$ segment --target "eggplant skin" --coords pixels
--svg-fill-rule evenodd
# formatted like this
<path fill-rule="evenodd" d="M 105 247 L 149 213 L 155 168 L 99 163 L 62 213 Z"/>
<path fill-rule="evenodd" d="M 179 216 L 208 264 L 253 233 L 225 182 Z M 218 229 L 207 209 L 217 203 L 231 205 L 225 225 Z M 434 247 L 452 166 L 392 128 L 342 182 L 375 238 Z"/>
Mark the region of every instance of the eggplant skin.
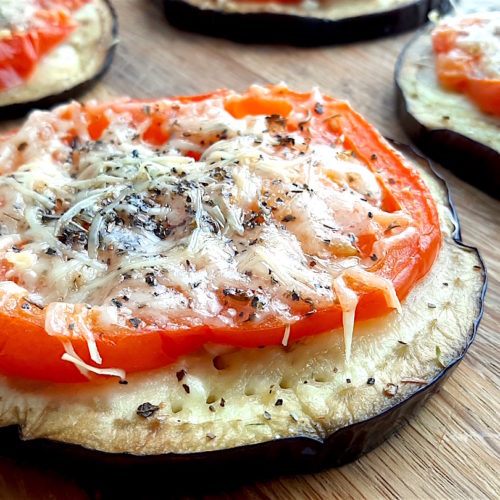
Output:
<path fill-rule="evenodd" d="M 96 70 L 84 80 L 80 81 L 68 88 L 63 85 L 59 88 L 55 88 L 47 89 L 47 93 L 32 99 L 25 99 L 11 103 L 5 102 L 0 98 L 0 119 L 13 119 L 24 115 L 34 109 L 44 109 L 65 101 L 75 98 L 89 89 L 100 79 L 104 76 L 112 63 L 116 48 L 118 37 L 118 20 L 115 9 L 109 0 L 95 0 L 100 6 L 100 8 L 105 9 L 109 22 L 101 20 L 101 24 L 106 26 L 110 32 L 102 33 L 102 38 L 105 45 L 101 49 L 106 52 L 101 56 L 101 62 Z"/>
<path fill-rule="evenodd" d="M 127 376 L 128 386 L 105 380 L 88 384 L 44 384 L 0 377 L 0 420 L 2 449 L 14 455 L 41 457 L 53 456 L 63 464 L 71 460 L 90 466 L 124 466 L 169 467 L 169 471 L 220 471 L 220 466 L 266 473 L 309 471 L 350 462 L 379 444 L 401 427 L 419 406 L 438 389 L 463 358 L 474 338 L 482 315 L 486 281 L 486 271 L 477 250 L 462 244 L 458 221 L 445 184 L 426 161 L 406 146 L 397 145 L 421 173 L 437 202 L 443 236 L 443 248 L 433 269 L 414 289 L 403 302 L 403 315 L 392 314 L 357 324 L 350 365 L 345 365 L 341 331 L 301 340 L 284 349 L 278 346 L 215 353 L 213 349 L 181 358 L 173 365 L 160 370 Z M 158 411 L 146 418 L 136 414 L 139 405 L 145 401 L 159 406 Z M 384 389 L 389 382 L 398 383 L 399 390 L 394 397 L 388 397 Z M 409 384 L 403 381 L 407 376 L 426 380 L 421 384 Z M 16 425 L 20 430 L 23 443 L 18 439 Z M 437 346 L 441 351 L 441 359 L 436 358 Z M 369 383 L 371 374 L 377 379 Z"/>
<path fill-rule="evenodd" d="M 259 12 L 242 13 L 200 8 L 186 0 L 164 0 L 164 9 L 167 18 L 172 25 L 183 30 L 194 31 L 206 35 L 220 37 L 243 43 L 254 43 L 289 44 L 297 46 L 317 46 L 351 42 L 376 38 L 410 30 L 426 22 L 429 10 L 438 9 L 443 13 L 451 8 L 450 0 L 417 0 L 391 10 L 363 15 L 332 20 L 315 17 L 281 13 Z"/>
<path fill-rule="evenodd" d="M 448 92 L 439 87 L 437 81 L 422 77 L 418 80 L 420 74 L 430 77 L 430 73 L 433 69 L 433 60 L 431 55 L 430 34 L 432 26 L 420 31 L 407 45 L 402 52 L 397 63 L 395 73 L 396 103 L 399 120 L 407 135 L 424 153 L 452 171 L 458 176 L 496 198 L 500 198 L 500 119 L 482 113 L 461 94 Z M 427 91 L 436 93 L 436 106 L 431 106 L 423 100 L 419 108 L 420 95 L 412 95 L 417 84 L 426 86 Z M 469 125 L 462 116 L 458 122 L 459 115 L 470 114 L 472 120 Z M 481 133 L 482 126 L 488 134 L 482 143 Z M 450 97 L 454 100 L 453 107 L 442 97 Z M 477 125 L 482 121 L 481 128 Z"/>

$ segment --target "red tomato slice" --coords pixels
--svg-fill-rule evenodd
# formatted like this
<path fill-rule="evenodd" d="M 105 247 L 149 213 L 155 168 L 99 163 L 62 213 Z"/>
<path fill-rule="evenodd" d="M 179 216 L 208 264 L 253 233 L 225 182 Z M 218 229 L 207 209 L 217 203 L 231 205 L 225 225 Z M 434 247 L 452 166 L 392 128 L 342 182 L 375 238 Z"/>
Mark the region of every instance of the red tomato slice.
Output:
<path fill-rule="evenodd" d="M 449 89 L 463 93 L 477 105 L 484 112 L 500 116 L 500 78 L 488 76 L 484 70 L 485 63 L 484 42 L 476 42 L 470 43 L 469 38 L 476 31 L 484 31 L 487 26 L 498 13 L 492 13 L 490 17 L 487 13 L 480 16 L 468 16 L 463 18 L 453 19 L 437 26 L 432 33 L 432 43 L 437 56 L 436 63 L 436 70 L 440 84 Z M 499 35 L 493 34 L 493 39 Z"/>
<path fill-rule="evenodd" d="M 0 91 L 20 85 L 32 75 L 42 58 L 68 37 L 75 29 L 77 25 L 71 17 L 71 12 L 79 8 L 90 0 L 46 0 L 38 2 L 39 9 L 35 13 L 30 26 L 27 30 L 13 31 L 11 35 L 0 39 Z"/>
<path fill-rule="evenodd" d="M 441 236 L 436 206 L 425 183 L 401 154 L 394 150 L 380 134 L 345 102 L 322 95 L 321 113 L 315 106 L 314 94 L 293 92 L 281 86 L 267 88 L 253 87 L 242 96 L 226 90 L 202 96 L 172 98 L 156 101 L 119 100 L 114 103 L 88 105 L 84 108 L 88 130 L 93 141 L 99 139 L 110 123 L 110 114 L 127 113 L 142 132 L 142 141 L 156 145 L 168 139 L 168 124 L 181 103 L 210 103 L 223 108 L 236 118 L 252 115 L 279 115 L 287 119 L 288 131 L 299 133 L 315 144 L 333 144 L 342 136 L 346 147 L 376 175 L 383 193 L 382 208 L 389 212 L 400 210 L 411 215 L 415 235 L 409 240 L 388 240 L 387 254 L 369 272 L 391 280 L 401 301 L 415 284 L 431 269 L 441 244 Z M 159 326 L 151 320 L 136 318 L 125 326 L 104 328 L 91 310 L 85 320 L 103 360 L 102 367 L 117 367 L 129 373 L 153 369 L 166 365 L 179 356 L 196 350 L 207 342 L 246 347 L 281 344 L 287 322 L 277 315 L 258 322 L 247 321 L 228 326 L 209 320 L 202 324 L 187 317 L 171 326 Z M 86 380 L 71 363 L 61 360 L 63 352 L 62 342 L 67 336 L 48 335 L 44 328 L 46 311 L 35 306 L 28 307 L 22 297 L 13 305 L 11 296 L 9 307 L 3 307 L 0 314 L 3 327 L 0 332 L 0 371 L 6 375 L 60 382 L 74 382 Z M 291 302 L 291 311 L 300 318 L 290 324 L 289 341 L 331 330 L 342 325 L 342 309 L 337 301 L 312 311 L 305 302 Z M 386 314 L 389 310 L 382 292 L 371 290 L 360 285 L 355 288 L 360 300 L 355 313 L 357 321 Z M 85 362 L 92 364 L 87 343 L 81 334 L 73 334 L 70 340 L 76 352 Z M 74 110 L 80 110 L 77 103 L 58 109 L 60 120 L 71 122 Z M 367 238 L 359 242 L 361 255 L 368 256 L 374 242 Z M 234 302 L 229 304 L 242 312 L 250 306 Z M 306 128 L 302 122 L 307 114 L 309 118 Z M 66 123 L 61 129 L 66 130 L 70 128 Z"/>

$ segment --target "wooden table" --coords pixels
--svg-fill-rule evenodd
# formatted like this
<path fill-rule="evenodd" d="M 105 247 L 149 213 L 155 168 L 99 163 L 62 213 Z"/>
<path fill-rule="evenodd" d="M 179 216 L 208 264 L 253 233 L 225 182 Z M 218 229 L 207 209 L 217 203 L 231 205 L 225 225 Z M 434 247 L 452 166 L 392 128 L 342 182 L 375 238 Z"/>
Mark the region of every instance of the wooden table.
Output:
<path fill-rule="evenodd" d="M 407 426 L 374 451 L 349 465 L 315 474 L 281 478 L 241 485 L 226 492 L 227 497 L 316 498 L 375 498 L 380 497 L 429 498 L 497 498 L 500 494 L 499 356 L 500 290 L 500 203 L 459 180 L 448 171 L 439 169 L 448 180 L 462 224 L 464 241 L 479 247 L 489 272 L 489 286 L 483 319 L 476 340 L 465 359 L 438 395 L 434 396 Z M 302 49 L 280 46 L 247 46 L 179 31 L 167 25 L 158 4 L 149 0 L 114 0 L 120 23 L 120 42 L 113 65 L 107 75 L 84 99 L 92 97 L 102 99 L 117 95 L 141 97 L 202 93 L 221 87 L 243 90 L 252 83 L 273 83 L 284 81 L 292 88 L 304 91 L 316 86 L 326 93 L 347 99 L 388 137 L 407 142 L 395 116 L 393 70 L 398 54 L 411 35 L 407 34 L 366 43 L 326 48 Z M 46 482 L 48 478 L 39 478 L 38 485 L 42 484 L 58 498 L 86 496 L 69 478 Z M 42 487 L 35 487 L 27 482 L 22 486 L 25 497 L 41 495 Z M 0 480 L 0 499 L 3 490 Z"/>

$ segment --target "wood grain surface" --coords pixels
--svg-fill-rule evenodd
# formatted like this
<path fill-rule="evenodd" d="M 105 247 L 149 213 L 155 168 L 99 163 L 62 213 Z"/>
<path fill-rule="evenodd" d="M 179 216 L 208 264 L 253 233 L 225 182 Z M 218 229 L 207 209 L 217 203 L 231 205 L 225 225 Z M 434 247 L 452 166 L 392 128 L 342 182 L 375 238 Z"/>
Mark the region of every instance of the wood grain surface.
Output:
<path fill-rule="evenodd" d="M 500 498 L 500 397 L 499 393 L 500 255 L 500 203 L 459 180 L 446 170 L 439 169 L 449 183 L 461 222 L 464 241 L 479 248 L 488 269 L 489 284 L 484 315 L 476 340 L 465 359 L 446 384 L 404 428 L 381 446 L 355 462 L 340 468 L 318 473 L 247 482 L 218 492 L 225 497 L 274 498 Z M 351 45 L 310 49 L 300 49 L 284 46 L 242 45 L 179 31 L 168 25 L 157 2 L 149 0 L 114 0 L 120 24 L 120 41 L 113 65 L 104 79 L 82 99 L 95 98 L 102 99 L 124 94 L 136 97 L 154 97 L 207 92 L 224 86 L 242 91 L 252 83 L 273 83 L 284 81 L 296 90 L 307 90 L 314 86 L 329 94 L 347 99 L 388 137 L 408 142 L 396 119 L 393 73 L 397 56 L 411 34 Z M 9 458 L 0 458 L 0 498 L 84 498 L 98 495 L 98 491 L 83 488 L 69 477 L 38 473 Z M 21 122 L 3 122 L 0 129 L 7 129 Z"/>

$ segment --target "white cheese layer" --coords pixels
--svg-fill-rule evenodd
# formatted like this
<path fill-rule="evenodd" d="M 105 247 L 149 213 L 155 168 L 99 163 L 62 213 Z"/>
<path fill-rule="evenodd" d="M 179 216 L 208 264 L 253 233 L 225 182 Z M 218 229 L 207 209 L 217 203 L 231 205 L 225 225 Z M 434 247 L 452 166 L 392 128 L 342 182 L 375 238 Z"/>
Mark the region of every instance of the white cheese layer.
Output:
<path fill-rule="evenodd" d="M 473 54 L 481 54 L 479 64 L 481 74 L 477 75 L 478 77 L 495 78 L 500 78 L 500 12 L 490 12 L 481 14 L 474 14 L 469 17 L 480 22 L 469 24 L 465 33 L 460 27 L 464 21 L 464 17 L 460 16 L 454 19 L 446 20 L 445 24 L 451 28 L 458 27 L 460 35 L 457 41 L 457 46 L 466 52 Z"/>
<path fill-rule="evenodd" d="M 87 339 L 93 360 L 101 362 L 85 320 L 81 325 L 71 318 L 87 316 L 85 304 L 92 306 L 103 326 L 126 325 L 133 318 L 161 328 L 206 324 L 236 326 L 248 322 L 277 318 L 286 324 L 339 300 L 345 312 L 346 343 L 349 347 L 357 301 L 344 301 L 352 282 L 383 291 L 389 307 L 400 307 L 391 282 L 366 271 L 385 255 L 385 247 L 378 245 L 378 255 L 368 255 L 357 246 L 361 239 L 381 240 L 389 230 L 402 239 L 414 237 L 409 216 L 401 212 L 387 213 L 382 208 L 382 192 L 375 175 L 340 144 L 308 144 L 300 134 L 287 132 L 283 120 L 274 116 L 236 120 L 220 107 L 207 108 L 207 103 L 176 104 L 177 116 L 164 125 L 170 139 L 159 149 L 140 139 L 152 120 L 135 126 L 127 113 L 107 112 L 110 124 L 98 141 L 90 141 L 81 107 L 75 103 L 66 108 L 74 119 L 64 122 L 57 118 L 65 109 L 33 113 L 22 128 L 0 146 L 0 164 L 4 173 L 0 178 L 0 231 L 5 241 L 0 256 L 6 263 L 5 279 L 17 282 L 46 307 L 46 331 L 57 336 L 79 334 Z M 79 135 L 68 145 L 67 132 L 75 127 Z M 199 160 L 191 158 L 198 150 Z"/>
<path fill-rule="evenodd" d="M 11 30 L 21 31 L 29 25 L 37 8 L 35 0 L 3 0 L 0 3 L 0 39 L 4 36 L 11 33 Z"/>

